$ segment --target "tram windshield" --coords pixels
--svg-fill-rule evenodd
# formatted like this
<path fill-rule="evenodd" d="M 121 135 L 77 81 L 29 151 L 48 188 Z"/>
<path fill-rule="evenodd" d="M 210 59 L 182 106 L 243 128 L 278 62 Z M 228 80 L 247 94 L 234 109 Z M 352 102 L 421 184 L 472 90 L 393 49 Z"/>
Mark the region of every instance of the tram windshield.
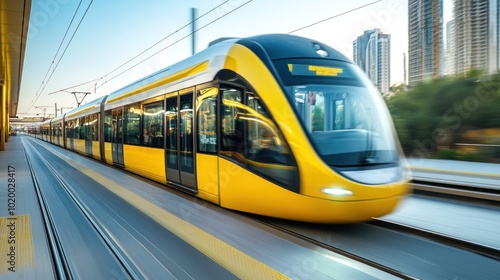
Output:
<path fill-rule="evenodd" d="M 322 64 L 317 63 L 291 62 L 281 62 L 289 71 L 283 71 L 288 98 L 294 105 L 304 128 L 318 153 L 327 164 L 334 167 L 357 167 L 371 165 L 383 165 L 396 163 L 399 159 L 393 134 L 390 117 L 382 99 L 369 80 L 354 66 L 350 64 L 336 61 L 318 61 Z"/>

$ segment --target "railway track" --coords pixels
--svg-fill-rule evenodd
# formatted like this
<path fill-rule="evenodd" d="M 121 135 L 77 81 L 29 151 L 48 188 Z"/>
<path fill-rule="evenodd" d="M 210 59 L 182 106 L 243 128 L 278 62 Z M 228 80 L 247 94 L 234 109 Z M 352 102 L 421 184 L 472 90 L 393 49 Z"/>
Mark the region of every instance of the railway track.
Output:
<path fill-rule="evenodd" d="M 347 249 L 336 246 L 324 241 L 328 238 L 322 238 L 320 234 L 317 238 L 315 238 L 303 233 L 299 230 L 292 230 L 286 227 L 281 226 L 276 223 L 275 220 L 270 220 L 264 217 L 250 217 L 268 226 L 313 244 L 323 248 L 327 250 L 338 254 L 362 263 L 379 270 L 383 271 L 401 279 L 420 279 L 411 276 L 398 270 L 385 265 L 355 253 L 351 252 Z"/>
<path fill-rule="evenodd" d="M 29 155 L 38 166 L 34 168 L 37 175 L 45 187 L 43 191 L 45 197 L 55 196 L 52 192 L 57 189 L 59 197 L 46 202 L 47 207 L 51 208 L 50 214 L 54 216 L 69 211 L 71 218 L 57 227 L 62 240 L 64 257 L 75 266 L 68 270 L 79 279 L 237 279 L 233 271 L 218 263 L 191 244 L 166 226 L 180 225 L 187 226 L 180 221 L 172 218 L 173 215 L 153 206 L 154 215 L 129 202 L 132 199 L 142 200 L 131 193 L 128 197 L 118 196 L 104 185 L 117 187 L 114 183 L 103 177 L 114 173 L 96 169 L 92 172 L 81 164 L 80 155 L 70 154 L 68 157 L 41 142 L 29 140 Z M 175 204 L 174 210 L 179 210 L 179 203 L 190 202 L 169 194 L 168 204 Z M 146 180 L 129 178 L 133 180 L 119 180 L 121 184 L 136 187 Z M 67 209 L 57 207 L 61 200 L 68 203 Z M 108 262 L 96 260 L 95 256 L 105 255 Z M 86 240 L 71 244 L 82 237 L 89 239 L 90 235 L 95 240 Z M 46 160 L 39 159 L 31 144 Z M 113 176 L 122 177 L 123 172 L 120 170 Z M 86 274 L 88 270 L 94 270 L 93 275 Z M 63 231 L 69 225 L 73 230 Z M 73 217 L 78 217 L 78 222 L 74 221 Z M 82 162 L 89 159 L 81 157 Z M 70 164 L 79 162 L 75 167 Z M 55 216 L 54 221 L 61 220 Z M 84 249 L 82 253 L 75 250 Z"/>
<path fill-rule="evenodd" d="M 302 224 L 264 218 L 256 218 L 264 223 L 290 234 L 298 237 L 337 253 L 341 254 L 404 279 L 439 279 L 436 275 L 422 273 L 424 269 L 415 269 L 411 267 L 414 263 L 408 263 L 401 257 L 387 255 L 389 251 L 402 251 L 405 255 L 409 255 L 422 262 L 432 264 L 428 267 L 421 265 L 432 272 L 433 266 L 441 266 L 446 270 L 450 271 L 449 276 L 461 278 L 460 271 L 454 271 L 453 264 L 447 269 L 446 259 L 452 260 L 457 259 L 463 260 L 470 259 L 462 264 L 467 267 L 466 263 L 476 263 L 484 265 L 483 269 L 490 272 L 485 274 L 487 278 L 498 273 L 496 266 L 500 265 L 500 249 L 427 229 L 387 220 L 382 217 L 369 222 L 357 225 L 345 225 L 335 226 Z M 439 197 L 451 200 L 465 200 L 469 202 L 498 206 L 500 191 L 493 186 L 489 187 L 482 186 L 478 187 L 463 184 L 459 185 L 414 180 L 412 182 L 416 194 L 431 197 Z M 381 242 L 380 247 L 365 241 L 371 239 L 374 243 Z M 362 246 L 371 246 L 371 248 L 364 250 Z"/>
<path fill-rule="evenodd" d="M 374 225 L 381 228 L 388 229 L 420 237 L 453 247 L 458 248 L 479 254 L 484 256 L 495 260 L 500 261 L 500 250 L 492 247 L 443 234 L 433 231 L 415 227 L 392 221 L 385 220 L 382 218 L 378 218 L 371 221 L 367 223 Z"/>
<path fill-rule="evenodd" d="M 258 217 L 259 221 L 295 236 L 347 257 L 354 259 L 403 279 L 441 279 L 435 275 L 422 273 L 423 269 L 414 269 L 407 263 L 387 254 L 389 248 L 402 251 L 406 255 L 412 255 L 415 259 L 431 264 L 427 269 L 432 272 L 433 266 L 442 266 L 444 270 L 450 271 L 449 276 L 461 278 L 461 272 L 455 272 L 452 264 L 448 270 L 444 259 L 470 259 L 462 265 L 477 263 L 486 271 L 486 279 L 499 272 L 500 258 L 500 249 L 434 231 L 380 218 L 358 225 L 335 225 L 337 226 L 303 224 Z M 452 200 L 466 200 L 478 203 L 498 206 L 499 190 L 494 188 L 475 188 L 471 186 L 456 186 L 449 184 L 437 184 L 433 182 L 413 181 L 415 188 L 415 193 L 433 197 L 445 197 Z M 374 246 L 366 251 L 361 248 L 371 236 L 373 243 L 381 242 L 381 246 Z M 380 254 L 376 251 L 385 251 Z M 439 263 L 443 259 L 443 264 Z"/>
<path fill-rule="evenodd" d="M 454 279 L 465 279 L 477 277 L 476 279 L 489 279 L 499 271 L 500 259 L 500 253 L 497 249 L 433 232 L 417 228 L 378 219 L 367 223 L 352 225 L 311 225 L 257 217 L 260 222 L 303 240 L 385 272 L 402 279 Z M 476 263 L 473 273 L 465 267 Z M 457 259 L 461 263 L 462 267 L 457 267 Z M 436 266 L 441 270 L 436 272 Z"/>
<path fill-rule="evenodd" d="M 56 273 L 55 279 L 90 279 L 107 275 L 112 278 L 129 279 L 147 279 L 125 256 L 119 248 L 105 232 L 94 219 L 92 215 L 87 209 L 73 194 L 48 161 L 30 144 L 26 150 L 28 157 L 28 162 L 37 194 L 51 251 L 51 255 Z M 87 270 L 84 262 L 94 262 L 100 264 Z M 74 263 L 77 258 L 81 263 Z M 64 201 L 68 203 L 59 202 Z"/>
<path fill-rule="evenodd" d="M 348 225 L 326 226 L 296 223 L 289 224 L 284 221 L 264 220 L 259 219 L 260 222 L 332 252 L 354 260 L 401 279 L 438 279 L 436 275 L 431 273 L 431 267 L 437 266 L 450 273 L 439 279 L 452 279 L 456 276 L 460 278 L 471 278 L 465 271 L 454 271 L 453 266 L 445 261 L 441 256 L 453 256 L 458 253 L 465 263 L 476 263 L 479 277 L 486 275 L 485 280 L 493 273 L 500 273 L 500 263 L 499 252 L 487 247 L 444 236 L 440 237 L 431 232 L 377 220 L 372 222 L 358 225 Z M 47 227 L 52 233 L 52 239 L 53 257 L 58 267 L 59 279 L 73 279 L 77 273 L 68 260 L 75 258 L 70 251 L 62 246 L 65 232 L 60 223 L 52 216 L 57 215 L 57 208 L 51 208 L 47 205 L 54 205 L 44 200 L 50 200 L 54 193 L 40 195 L 46 214 Z M 63 180 L 57 177 L 49 162 L 40 163 L 41 159 L 32 164 L 39 170 L 36 174 L 53 178 L 36 178 L 38 192 L 44 193 L 48 191 L 40 182 L 52 181 L 51 189 L 58 189 L 68 197 L 87 221 L 92 219 L 92 213 L 84 213 L 87 207 L 78 203 L 78 198 L 71 195 L 71 188 L 65 185 Z M 106 231 L 99 232 L 99 227 L 89 222 L 94 235 L 98 236 L 108 250 L 112 252 L 115 264 L 124 272 L 125 278 L 139 279 L 143 278 L 139 270 L 135 268 L 133 262 L 120 256 L 120 250 L 116 245 L 114 249 L 112 240 L 106 240 Z M 36 155 L 36 148 L 30 147 L 30 153 Z M 403 259 L 401 255 L 410 256 L 411 261 Z"/>
<path fill-rule="evenodd" d="M 71 272 L 69 271 L 67 259 L 64 254 L 60 240 L 58 237 L 57 231 L 54 222 L 47 206 L 47 202 L 43 195 L 35 173 L 33 169 L 33 165 L 30 160 L 30 157 L 28 157 L 28 162 L 33 180 L 44 223 L 47 235 L 47 238 L 50 249 L 52 261 L 56 273 L 55 278 L 63 280 L 70 279 Z"/>
<path fill-rule="evenodd" d="M 434 196 L 445 196 L 470 200 L 475 200 L 479 202 L 500 205 L 500 186 L 489 185 L 475 186 L 468 184 L 460 184 L 452 183 L 454 184 L 431 181 L 427 181 L 420 179 L 412 180 L 411 183 L 415 193 L 424 194 Z"/>

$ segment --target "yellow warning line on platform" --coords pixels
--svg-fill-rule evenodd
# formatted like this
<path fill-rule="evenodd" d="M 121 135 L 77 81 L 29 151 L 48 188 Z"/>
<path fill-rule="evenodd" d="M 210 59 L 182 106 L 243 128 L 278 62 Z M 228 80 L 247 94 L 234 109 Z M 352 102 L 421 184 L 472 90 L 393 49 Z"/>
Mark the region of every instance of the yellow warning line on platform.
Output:
<path fill-rule="evenodd" d="M 33 264 L 34 252 L 30 219 L 30 215 L 26 214 L 27 215 L 21 215 L 5 217 L 0 217 L 0 274 L 16 272 Z"/>
<path fill-rule="evenodd" d="M 182 239 L 241 279 L 289 279 L 285 275 L 254 258 L 231 246 L 223 241 L 178 217 L 110 180 L 96 172 L 56 151 L 52 150 L 53 152 L 58 154 L 59 157 L 68 162 L 77 169 L 96 181 L 115 194 L 120 197 L 139 210 Z"/>

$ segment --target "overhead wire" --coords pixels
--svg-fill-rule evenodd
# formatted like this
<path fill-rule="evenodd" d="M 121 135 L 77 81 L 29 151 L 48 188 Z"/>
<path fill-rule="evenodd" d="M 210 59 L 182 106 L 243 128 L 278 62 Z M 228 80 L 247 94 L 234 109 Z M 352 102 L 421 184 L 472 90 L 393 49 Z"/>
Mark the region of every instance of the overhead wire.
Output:
<path fill-rule="evenodd" d="M 102 78 L 98 78 L 85 82 L 75 85 L 62 89 L 58 90 L 48 93 L 48 95 L 49 95 L 60 92 L 68 92 L 69 88 L 70 89 L 84 85 L 95 82 L 101 79 Z"/>
<path fill-rule="evenodd" d="M 180 31 L 213 11 L 228 2 L 230 1 L 227 0 L 218 5 L 207 12 L 174 31 L 146 49 L 120 65 L 105 75 L 95 79 L 73 86 L 60 90 L 49 93 L 50 94 L 63 91 L 83 85 L 95 82 L 94 89 L 97 89 L 110 81 L 120 76 L 155 56 L 176 44 L 204 28 L 223 18 L 228 15 L 253 1 L 254 0 L 250 0 L 237 7 L 188 34 L 149 56 L 133 65 L 109 79 L 107 79 L 104 83 L 97 85 L 98 82 L 134 60 L 167 39 L 176 34 Z M 374 4 L 382 0 L 377 0 L 366 4 L 316 22 L 288 32 L 290 34 L 313 26 L 335 18 L 355 11 Z M 87 8 L 86 13 L 90 7 L 92 1 Z M 85 15 L 81 19 L 79 26 Z M 72 37 L 76 34 L 76 30 Z M 65 50 L 69 47 L 69 43 Z M 52 73 L 54 74 L 55 68 Z"/>
<path fill-rule="evenodd" d="M 25 113 L 31 108 L 38 99 L 41 94 L 42 90 L 43 87 L 51 69 L 54 64 L 54 62 L 64 42 L 74 20 L 77 14 L 83 0 L 80 0 L 80 1 L 67 28 L 65 33 L 53 58 L 42 81 L 36 93 L 34 98 L 30 104 L 27 108 L 28 108 Z"/>
<path fill-rule="evenodd" d="M 76 85 L 63 89 L 54 91 L 48 94 L 52 94 L 54 93 L 67 91 L 69 89 L 81 86 L 87 84 L 95 82 L 95 85 L 91 86 L 95 89 L 105 84 L 112 79 L 107 80 L 101 85 L 97 86 L 97 84 L 100 80 L 104 79 L 108 76 L 140 56 L 159 44 L 177 33 L 181 30 L 189 26 L 200 19 L 217 9 L 228 2 L 230 0 L 226 0 L 195 19 L 184 25 L 152 45 L 147 48 L 141 52 L 106 74 L 98 78 Z M 124 73 L 148 59 L 152 57 L 151 56 L 122 72 L 118 75 L 114 76 L 113 79 Z M 85 91 L 90 91 L 90 88 Z M 248 1 L 251 2 L 252 0 Z M 183 39 L 186 37 L 182 38 Z"/>
<path fill-rule="evenodd" d="M 62 39 L 52 61 L 40 86 L 33 100 L 27 108 L 25 112 L 26 113 L 32 108 L 42 93 L 58 66 L 65 54 L 75 35 L 79 28 L 89 9 L 93 2 L 93 0 L 91 0 L 78 24 L 71 37 L 64 50 L 57 63 L 52 70 L 51 74 L 47 79 L 47 77 L 61 48 L 63 44 L 77 14 L 80 8 L 82 1 L 81 0 L 76 9 L 74 14 Z"/>
<path fill-rule="evenodd" d="M 49 77 L 49 81 L 50 79 L 54 73 L 57 67 L 61 61 L 65 54 L 74 37 L 85 17 L 93 2 L 93 0 L 91 0 L 81 19 L 71 37 L 70 40 L 67 45 L 57 63 L 50 76 Z"/>
<path fill-rule="evenodd" d="M 164 48 L 141 61 L 135 64 L 108 80 L 104 83 L 96 87 L 97 88 L 112 80 L 128 71 L 149 59 L 156 55 L 181 41 L 202 29 L 244 6 L 253 1 L 250 0 L 237 7 L 229 12 L 201 27 L 181 38 L 169 45 Z M 322 20 L 291 31 L 287 34 L 293 33 L 298 31 L 318 24 L 329 20 L 352 12 L 363 8 L 381 1 L 382 0 L 376 0 L 364 5 L 355 8 Z M 145 50 L 138 55 L 126 62 L 116 69 L 109 73 L 111 73 L 115 71 L 145 52 Z M 186 25 L 181 28 L 163 39 L 160 42 L 169 37 L 198 19 L 199 18 Z M 157 45 L 159 42 L 146 50 L 146 51 Z M 205 15 L 215 9 L 215 8 L 204 14 Z M 225 3 L 224 1 L 221 5 Z M 217 9 L 220 5 L 216 7 Z"/>
<path fill-rule="evenodd" d="M 161 52 L 170 47 L 174 45 L 198 31 L 202 29 L 225 16 L 244 6 L 253 0 L 250 0 L 239 6 L 229 12 L 205 25 L 191 33 L 183 37 L 171 44 L 159 51 L 153 54 L 145 59 L 134 65 L 107 81 L 107 82 L 119 76 L 140 64 Z M 347 11 L 319 21 L 294 30 L 287 33 L 290 34 L 298 31 L 318 24 L 332 19 L 352 12 L 363 8 L 381 1 L 382 0 L 376 0 L 364 5 L 355 8 Z"/>
<path fill-rule="evenodd" d="M 228 2 L 230 1 L 228 0 L 227 0 L 213 8 L 207 12 L 188 23 L 181 27 L 176 30 L 149 47 L 132 58 L 128 60 L 108 73 L 106 74 L 109 75 L 116 71 L 133 60 L 159 44 L 165 40 L 179 32 L 181 30 L 189 26 L 200 19 L 218 8 Z"/>
<path fill-rule="evenodd" d="M 169 45 L 151 55 L 121 72 L 113 77 L 109 79 L 103 84 L 99 86 L 97 87 L 99 87 L 112 80 L 128 71 L 144 62 L 160 53 L 178 43 L 188 37 L 192 35 L 202 29 L 210 25 L 231 13 L 239 9 L 244 6 L 253 1 L 254 0 L 250 0 L 237 7 L 223 15 L 213 20 L 201 27 L 188 34 Z"/>
<path fill-rule="evenodd" d="M 330 17 L 319 21 L 305 26 L 294 30 L 287 33 L 289 34 L 294 33 L 296 32 L 310 27 L 324 22 L 332 19 L 349 13 L 363 8 L 381 1 L 382 0 L 377 0 L 361 6 L 355 8 L 347 11 Z"/>

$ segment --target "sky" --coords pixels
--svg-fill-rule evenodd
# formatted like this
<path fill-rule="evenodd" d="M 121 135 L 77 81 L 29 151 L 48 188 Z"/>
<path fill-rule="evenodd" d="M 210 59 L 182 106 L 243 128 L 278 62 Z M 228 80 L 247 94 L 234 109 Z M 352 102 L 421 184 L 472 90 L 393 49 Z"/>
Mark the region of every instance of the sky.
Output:
<path fill-rule="evenodd" d="M 408 35 L 407 18 L 408 0 L 310 0 L 306 1 L 288 0 L 110 0 L 32 0 L 32 5 L 18 110 L 19 118 L 39 116 L 53 117 L 57 105 L 57 114 L 77 107 L 78 101 L 82 104 L 108 94 L 148 75 L 188 57 L 192 54 L 191 42 L 191 9 L 196 8 L 195 34 L 195 53 L 205 49 L 211 41 L 223 37 L 244 37 L 268 33 L 288 33 L 320 41 L 335 48 L 352 60 L 352 42 L 366 30 L 380 28 L 383 33 L 391 35 L 391 84 L 403 82 L 403 53 L 407 53 Z M 451 18 L 451 0 L 444 0 L 444 23 Z M 86 95 L 72 92 L 91 92 Z"/>

